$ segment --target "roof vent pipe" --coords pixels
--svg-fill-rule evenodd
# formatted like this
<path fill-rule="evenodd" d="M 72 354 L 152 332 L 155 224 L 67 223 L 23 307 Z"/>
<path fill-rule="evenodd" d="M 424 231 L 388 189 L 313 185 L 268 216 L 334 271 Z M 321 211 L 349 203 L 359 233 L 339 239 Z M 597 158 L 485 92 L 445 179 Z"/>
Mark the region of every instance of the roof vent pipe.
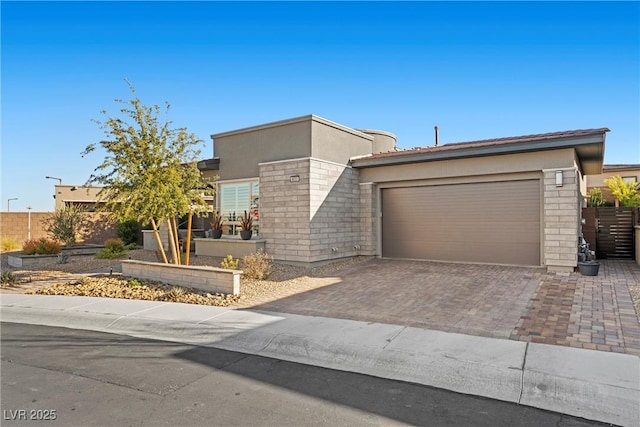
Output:
<path fill-rule="evenodd" d="M 439 130 L 438 126 L 436 126 L 434 127 L 435 131 L 435 146 L 438 146 L 439 144 Z"/>

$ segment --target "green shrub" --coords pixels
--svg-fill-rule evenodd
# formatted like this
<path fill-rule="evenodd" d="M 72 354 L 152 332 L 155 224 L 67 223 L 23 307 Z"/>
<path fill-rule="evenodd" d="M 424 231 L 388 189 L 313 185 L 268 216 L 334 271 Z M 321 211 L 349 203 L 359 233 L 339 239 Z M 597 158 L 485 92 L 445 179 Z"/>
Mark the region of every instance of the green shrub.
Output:
<path fill-rule="evenodd" d="M 587 201 L 587 206 L 590 207 L 600 207 L 605 205 L 606 204 L 606 200 L 605 200 L 601 191 L 600 188 L 595 187 L 589 190 L 589 197 Z"/>
<path fill-rule="evenodd" d="M 116 229 L 118 237 L 123 241 L 125 245 L 133 244 L 137 244 L 139 235 L 141 228 L 140 224 L 135 220 L 127 220 L 125 221 L 121 221 L 116 224 Z"/>
<path fill-rule="evenodd" d="M 186 289 L 185 289 L 181 287 L 173 286 L 170 291 L 166 292 L 164 296 L 164 299 L 168 301 L 178 302 L 179 299 L 187 293 Z"/>
<path fill-rule="evenodd" d="M 9 237 L 3 237 L 1 240 L 1 252 L 8 252 L 17 250 L 20 247 L 18 242 L 16 239 Z"/>
<path fill-rule="evenodd" d="M 55 239 L 63 242 L 67 245 L 72 245 L 76 243 L 76 237 L 82 228 L 86 227 L 88 223 L 84 211 L 75 205 L 73 205 L 57 210 L 47 218 L 43 220 L 44 229 Z"/>
<path fill-rule="evenodd" d="M 62 248 L 60 243 L 55 241 L 43 238 L 37 240 L 33 239 L 25 242 L 23 246 L 23 253 L 27 255 L 44 254 L 57 254 L 61 252 Z"/>
<path fill-rule="evenodd" d="M 123 241 L 120 239 L 108 239 L 105 243 L 105 247 L 97 253 L 95 257 L 99 259 L 114 259 L 123 257 L 126 251 Z"/>
<path fill-rule="evenodd" d="M 220 266 L 225 269 L 235 270 L 238 266 L 240 260 L 238 259 L 234 259 L 232 255 L 229 254 L 221 261 Z"/>
<path fill-rule="evenodd" d="M 271 271 L 272 257 L 262 250 L 257 251 L 259 252 L 245 256 L 242 264 L 243 276 L 248 278 L 260 280 L 267 278 Z"/>
<path fill-rule="evenodd" d="M 113 239 L 107 239 L 105 242 L 105 249 L 106 249 L 112 252 L 125 252 L 125 248 L 124 243 L 121 239 L 111 238 Z"/>
<path fill-rule="evenodd" d="M 127 284 L 128 287 L 134 288 L 142 286 L 141 282 L 137 279 L 131 279 L 133 280 L 129 280 Z"/>
<path fill-rule="evenodd" d="M 0 275 L 0 283 L 5 284 L 11 284 L 16 282 L 16 280 L 11 271 L 3 271 Z"/>

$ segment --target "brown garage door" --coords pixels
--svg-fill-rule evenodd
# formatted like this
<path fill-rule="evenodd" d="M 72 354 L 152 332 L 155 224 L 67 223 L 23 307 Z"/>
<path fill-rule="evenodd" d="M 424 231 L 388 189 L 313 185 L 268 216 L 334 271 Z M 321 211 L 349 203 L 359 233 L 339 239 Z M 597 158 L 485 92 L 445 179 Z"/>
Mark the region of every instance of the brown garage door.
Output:
<path fill-rule="evenodd" d="M 465 184 L 393 188 L 382 189 L 382 255 L 386 257 L 521 265 L 540 265 L 540 180 L 523 180 Z"/>

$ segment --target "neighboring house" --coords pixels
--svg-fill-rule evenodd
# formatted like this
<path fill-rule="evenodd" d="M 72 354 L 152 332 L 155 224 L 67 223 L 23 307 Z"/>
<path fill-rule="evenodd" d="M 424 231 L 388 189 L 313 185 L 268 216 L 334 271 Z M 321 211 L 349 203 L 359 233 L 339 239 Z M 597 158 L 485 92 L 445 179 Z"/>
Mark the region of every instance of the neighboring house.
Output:
<path fill-rule="evenodd" d="M 97 206 L 99 205 L 98 198 L 98 194 L 103 187 L 93 187 L 78 185 L 55 185 L 55 192 L 54 196 L 55 200 L 55 210 L 74 205 L 80 207 L 88 211 L 95 211 Z"/>
<path fill-rule="evenodd" d="M 604 181 L 613 176 L 620 176 L 627 182 L 640 183 L 640 164 L 614 164 L 610 165 L 604 165 L 602 169 L 602 173 L 586 176 L 587 188 L 587 194 L 593 188 L 598 188 L 601 190 L 603 197 L 609 204 L 614 205 L 615 199 Z"/>
<path fill-rule="evenodd" d="M 444 145 L 397 151 L 395 135 L 382 131 L 353 129 L 313 115 L 212 135 L 215 158 L 206 161 L 211 173 L 219 176 L 216 205 L 226 217 L 251 209 L 257 220 L 258 237 L 265 240 L 267 251 L 278 261 L 314 265 L 340 258 L 364 255 L 394 258 L 499 264 L 544 266 L 553 271 L 572 271 L 577 264 L 577 246 L 586 187 L 584 175 L 601 173 L 606 128 L 560 132 Z"/>

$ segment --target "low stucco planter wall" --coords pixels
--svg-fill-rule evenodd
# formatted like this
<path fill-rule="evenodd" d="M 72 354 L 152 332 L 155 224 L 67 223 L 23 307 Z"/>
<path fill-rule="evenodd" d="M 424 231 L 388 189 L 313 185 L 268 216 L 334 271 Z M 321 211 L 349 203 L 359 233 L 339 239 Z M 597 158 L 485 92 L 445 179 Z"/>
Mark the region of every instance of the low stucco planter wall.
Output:
<path fill-rule="evenodd" d="M 15 255 L 8 255 L 8 262 L 9 266 L 21 268 L 38 266 L 52 264 L 58 262 L 58 254 L 54 255 L 30 255 L 19 254 Z"/>
<path fill-rule="evenodd" d="M 250 240 L 231 239 L 225 238 L 218 239 L 206 238 L 195 238 L 195 253 L 197 257 L 199 255 L 206 256 L 224 257 L 230 254 L 235 258 L 242 258 L 247 255 L 257 252 L 259 250 L 265 250 L 265 245 L 266 241 L 262 239 Z"/>
<path fill-rule="evenodd" d="M 79 246 L 63 247 L 60 254 L 48 255 L 26 255 L 21 253 L 8 255 L 8 266 L 22 268 L 46 265 L 58 262 L 59 258 L 59 255 L 76 256 L 92 256 L 105 247 L 102 245 L 77 245 Z"/>
<path fill-rule="evenodd" d="M 240 291 L 240 282 L 241 270 L 229 270 L 215 267 L 189 266 L 129 260 L 124 260 L 122 263 L 122 275 L 143 279 L 158 281 L 169 284 L 193 288 L 212 293 L 218 293 L 239 295 Z"/>

